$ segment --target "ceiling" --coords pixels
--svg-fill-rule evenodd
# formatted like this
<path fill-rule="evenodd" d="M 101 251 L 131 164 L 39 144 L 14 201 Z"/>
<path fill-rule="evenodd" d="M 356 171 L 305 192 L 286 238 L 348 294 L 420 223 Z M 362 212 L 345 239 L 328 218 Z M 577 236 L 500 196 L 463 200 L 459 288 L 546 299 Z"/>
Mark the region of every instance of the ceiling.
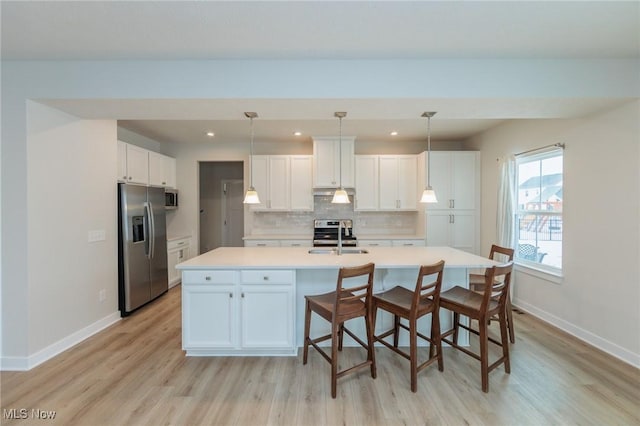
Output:
<path fill-rule="evenodd" d="M 53 60 L 314 59 L 538 58 L 638 58 L 640 54 L 640 7 L 638 2 L 577 2 L 391 1 L 355 1 L 351 2 L 287 1 L 228 2 L 212 1 L 68 1 L 1 1 L 2 60 Z M 255 123 L 256 139 L 291 141 L 298 139 L 291 134 L 298 129 L 305 136 L 337 134 L 336 110 L 348 111 L 342 133 L 373 140 L 386 140 L 393 129 L 399 132 L 397 140 L 424 139 L 425 121 L 415 114 L 424 109 L 425 99 L 204 100 L 141 100 L 124 102 L 103 100 L 59 100 L 46 102 L 70 113 L 89 118 L 118 118 L 121 126 L 160 141 L 191 142 L 205 140 L 204 131 L 211 130 L 224 140 L 247 139 L 248 127 L 242 111 L 257 111 L 261 118 Z M 510 119 L 564 118 L 584 115 L 620 102 L 612 99 L 507 100 L 438 99 L 429 103 L 439 114 L 433 118 L 433 138 L 443 140 L 461 140 Z"/>

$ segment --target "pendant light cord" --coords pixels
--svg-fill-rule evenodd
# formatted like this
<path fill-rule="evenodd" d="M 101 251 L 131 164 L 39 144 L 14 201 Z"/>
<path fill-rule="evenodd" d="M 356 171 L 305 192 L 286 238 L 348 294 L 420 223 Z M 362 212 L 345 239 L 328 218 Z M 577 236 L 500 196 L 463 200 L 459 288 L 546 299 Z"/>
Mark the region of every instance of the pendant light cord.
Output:
<path fill-rule="evenodd" d="M 427 181 L 427 185 L 430 189 L 430 176 L 431 166 L 430 168 L 431 160 L 431 153 L 430 155 L 431 147 L 430 143 L 431 145 L 430 138 L 431 140 L 430 133 L 430 126 L 431 116 L 429 116 L 427 122 L 427 132 L 428 152 L 428 167 L 427 174 L 428 172 Z"/>
<path fill-rule="evenodd" d="M 252 174 L 253 160 L 253 152 L 254 134 L 253 117 L 250 117 L 250 133 L 251 131 L 250 138 L 250 187 L 253 188 L 253 178 Z"/>
<path fill-rule="evenodd" d="M 342 188 L 342 121 L 343 117 L 339 117 L 339 184 L 341 190 Z"/>

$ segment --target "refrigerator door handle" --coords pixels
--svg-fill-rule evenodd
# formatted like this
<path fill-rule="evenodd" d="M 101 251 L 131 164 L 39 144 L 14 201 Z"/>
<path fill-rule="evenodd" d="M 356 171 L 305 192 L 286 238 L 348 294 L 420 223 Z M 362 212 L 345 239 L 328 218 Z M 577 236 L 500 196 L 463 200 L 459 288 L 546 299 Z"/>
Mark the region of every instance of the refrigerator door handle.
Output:
<path fill-rule="evenodd" d="M 150 254 L 149 259 L 153 258 L 155 254 L 155 223 L 154 216 L 153 203 L 149 202 L 148 204 L 149 208 L 150 226 L 149 232 L 150 238 L 150 251 L 149 249 Z"/>
<path fill-rule="evenodd" d="M 148 259 L 152 259 L 152 244 L 151 242 L 152 222 L 151 205 L 147 202 L 143 202 L 144 214 L 144 236 L 145 250 L 145 254 Z"/>

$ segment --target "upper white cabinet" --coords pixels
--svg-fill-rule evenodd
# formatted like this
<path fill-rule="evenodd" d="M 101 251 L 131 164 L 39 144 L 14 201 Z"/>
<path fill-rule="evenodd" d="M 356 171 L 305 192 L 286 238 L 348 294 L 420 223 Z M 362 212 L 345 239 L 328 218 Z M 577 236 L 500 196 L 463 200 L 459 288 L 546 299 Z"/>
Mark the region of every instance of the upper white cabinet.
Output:
<path fill-rule="evenodd" d="M 118 181 L 122 182 L 164 187 L 176 188 L 176 170 L 175 159 L 137 146 L 118 141 L 117 143 L 118 163 Z"/>
<path fill-rule="evenodd" d="M 428 246 L 448 246 L 477 254 L 479 253 L 480 227 L 480 154 L 474 151 L 456 151 L 452 152 L 431 152 L 431 185 L 436 192 L 438 203 L 426 205 L 426 238 Z"/>
<path fill-rule="evenodd" d="M 279 211 L 302 210 L 309 211 L 313 210 L 313 198 L 311 182 L 312 173 L 311 169 L 312 165 L 311 156 L 265 155 L 255 155 L 252 160 L 254 186 L 258 193 L 261 203 L 251 207 L 255 211 Z"/>
<path fill-rule="evenodd" d="M 126 182 L 131 183 L 148 184 L 149 174 L 149 164 L 148 151 L 134 145 L 126 144 L 126 163 L 127 177 Z"/>
<path fill-rule="evenodd" d="M 447 209 L 466 210 L 479 208 L 479 152 L 472 151 L 436 152 L 431 151 L 431 185 L 436 192 L 438 203 L 429 205 L 429 210 L 440 209 Z"/>
<path fill-rule="evenodd" d="M 342 137 L 342 150 L 340 150 L 340 141 L 338 137 L 313 137 L 313 186 L 319 188 L 338 188 L 342 182 L 343 187 L 353 188 L 355 183 L 354 178 L 355 160 L 354 155 L 355 137 Z M 340 175 L 340 163 L 342 172 Z"/>
<path fill-rule="evenodd" d="M 361 211 L 375 211 L 379 209 L 378 160 L 378 155 L 357 155 L 355 158 L 355 186 L 354 209 Z"/>
<path fill-rule="evenodd" d="M 380 210 L 417 210 L 417 185 L 418 181 L 417 172 L 417 156 L 413 155 L 401 155 L 397 156 L 385 155 L 379 156 L 379 164 Z"/>
<path fill-rule="evenodd" d="M 356 160 L 356 192 L 354 209 L 361 211 L 417 211 L 418 187 L 418 157 L 414 155 L 357 155 Z"/>
<path fill-rule="evenodd" d="M 176 182 L 175 176 L 176 172 L 175 167 L 175 159 L 158 153 L 149 151 L 148 153 L 149 157 L 149 185 L 156 186 L 175 188 Z"/>

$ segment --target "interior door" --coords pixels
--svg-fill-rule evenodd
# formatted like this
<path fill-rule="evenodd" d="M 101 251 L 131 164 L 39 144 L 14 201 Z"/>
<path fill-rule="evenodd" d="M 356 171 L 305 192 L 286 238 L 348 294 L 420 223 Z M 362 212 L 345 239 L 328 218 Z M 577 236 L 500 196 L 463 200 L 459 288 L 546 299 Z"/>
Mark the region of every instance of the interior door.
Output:
<path fill-rule="evenodd" d="M 242 180 L 222 180 L 223 192 L 223 222 L 222 226 L 223 246 L 228 247 L 243 247 L 244 225 L 243 183 Z"/>

